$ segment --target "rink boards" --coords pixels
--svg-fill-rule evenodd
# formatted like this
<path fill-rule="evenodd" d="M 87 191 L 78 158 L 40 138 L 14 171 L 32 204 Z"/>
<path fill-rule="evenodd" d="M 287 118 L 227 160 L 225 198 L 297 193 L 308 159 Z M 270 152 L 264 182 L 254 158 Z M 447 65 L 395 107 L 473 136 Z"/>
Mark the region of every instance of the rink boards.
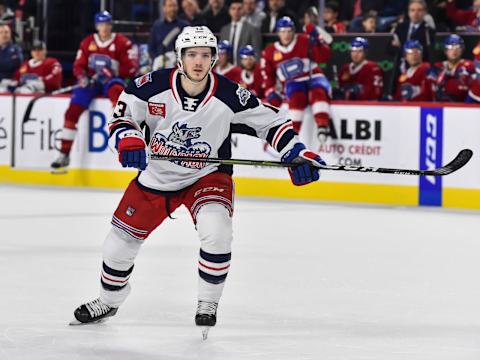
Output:
<path fill-rule="evenodd" d="M 332 107 L 334 130 L 333 139 L 321 147 L 315 139 L 312 117 L 307 114 L 300 136 L 313 149 L 318 149 L 328 163 L 346 165 L 405 168 L 429 168 L 438 167 L 450 161 L 463 148 L 471 148 L 475 155 L 467 166 L 456 173 L 442 178 L 358 173 L 334 171 L 322 171 L 322 181 L 303 187 L 292 187 L 287 172 L 282 169 L 235 166 L 236 189 L 237 195 L 283 198 L 369 203 L 380 204 L 480 209 L 480 142 L 480 109 L 476 106 L 440 104 L 394 105 L 386 103 L 347 103 L 337 102 Z M 0 96 L 0 182 L 7 183 L 71 186 L 89 186 L 103 188 L 122 188 L 135 176 L 136 172 L 122 169 L 116 160 L 116 154 L 109 149 L 106 125 L 110 110 L 110 102 L 106 99 L 96 99 L 88 112 L 83 114 L 79 124 L 79 131 L 72 154 L 71 170 L 65 175 L 52 175 L 47 168 L 55 156 L 63 123 L 63 116 L 70 99 L 62 96 L 40 99 L 35 105 L 28 122 L 23 123 L 24 110 L 32 97 L 19 95 L 14 102 L 11 96 Z M 232 139 L 232 156 L 236 158 L 279 160 L 273 150 L 258 138 L 233 134 Z"/>

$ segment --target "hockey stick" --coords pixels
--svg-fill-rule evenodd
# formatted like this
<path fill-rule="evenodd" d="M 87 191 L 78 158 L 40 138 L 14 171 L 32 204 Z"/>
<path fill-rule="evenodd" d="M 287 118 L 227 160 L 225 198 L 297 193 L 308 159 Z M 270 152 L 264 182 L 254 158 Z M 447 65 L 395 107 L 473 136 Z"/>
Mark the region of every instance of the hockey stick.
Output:
<path fill-rule="evenodd" d="M 450 174 L 458 170 L 468 163 L 473 154 L 472 150 L 468 149 L 462 149 L 459 153 L 450 163 L 442 167 L 431 170 L 402 169 L 390 168 L 381 168 L 357 166 L 327 165 L 317 167 L 322 170 L 335 170 L 346 171 L 365 172 L 363 173 L 371 172 L 387 174 L 426 176 L 442 176 Z M 213 163 L 229 165 L 244 165 L 270 167 L 282 167 L 286 168 L 296 166 L 296 164 L 273 161 L 250 160 L 244 159 L 230 159 L 208 158 L 201 158 L 190 156 L 167 156 L 150 154 L 150 160 L 169 160 L 191 162 L 198 162 Z"/>
<path fill-rule="evenodd" d="M 32 110 L 35 103 L 40 99 L 44 97 L 57 95 L 60 94 L 66 93 L 76 89 L 80 87 L 80 84 L 77 84 L 69 86 L 51 92 L 38 95 L 31 99 L 27 106 L 23 119 L 23 123 L 25 123 L 29 121 Z"/>

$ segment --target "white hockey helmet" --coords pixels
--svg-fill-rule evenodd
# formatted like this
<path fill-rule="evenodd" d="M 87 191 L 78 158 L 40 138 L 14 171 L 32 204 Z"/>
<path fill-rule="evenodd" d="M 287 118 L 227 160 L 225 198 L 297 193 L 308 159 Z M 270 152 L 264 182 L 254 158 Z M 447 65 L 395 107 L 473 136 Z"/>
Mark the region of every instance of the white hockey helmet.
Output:
<path fill-rule="evenodd" d="M 212 61 L 210 66 L 210 70 L 213 68 L 218 58 L 218 53 L 217 40 L 215 36 L 208 27 L 204 26 L 188 26 L 183 28 L 182 32 L 178 36 L 175 42 L 175 49 L 177 60 L 178 67 L 181 72 L 185 75 L 182 58 L 182 51 L 185 49 L 195 47 L 208 47 L 212 48 Z"/>

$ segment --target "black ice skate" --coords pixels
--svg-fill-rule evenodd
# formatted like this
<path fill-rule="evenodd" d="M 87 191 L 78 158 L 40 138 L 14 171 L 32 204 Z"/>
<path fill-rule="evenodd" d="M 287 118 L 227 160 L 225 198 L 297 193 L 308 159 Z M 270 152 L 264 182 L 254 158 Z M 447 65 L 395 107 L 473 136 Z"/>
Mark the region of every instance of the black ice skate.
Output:
<path fill-rule="evenodd" d="M 70 160 L 69 155 L 67 154 L 61 153 L 57 159 L 51 164 L 51 172 L 54 174 L 63 174 L 67 172 L 67 167 L 69 166 Z"/>
<path fill-rule="evenodd" d="M 197 310 L 195 320 L 196 325 L 201 327 L 202 331 L 202 336 L 203 340 L 206 340 L 208 336 L 208 332 L 211 327 L 215 326 L 216 322 L 216 313 L 218 305 L 216 302 L 198 301 Z"/>
<path fill-rule="evenodd" d="M 105 304 L 98 298 L 88 303 L 80 305 L 74 312 L 75 320 L 71 321 L 69 325 L 78 325 L 101 322 L 107 318 L 115 315 L 118 309 L 109 306 Z"/>

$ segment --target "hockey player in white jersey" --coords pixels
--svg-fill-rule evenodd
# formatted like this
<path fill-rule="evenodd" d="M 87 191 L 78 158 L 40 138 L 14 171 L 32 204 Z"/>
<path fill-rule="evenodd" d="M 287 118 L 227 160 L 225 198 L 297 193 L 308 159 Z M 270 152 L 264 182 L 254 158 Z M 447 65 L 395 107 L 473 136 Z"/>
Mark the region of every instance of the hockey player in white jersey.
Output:
<path fill-rule="evenodd" d="M 140 169 L 139 175 L 129 184 L 112 218 L 112 227 L 104 242 L 100 297 L 79 307 L 73 313 L 79 323 L 92 323 L 114 315 L 130 293 L 129 279 L 132 273 L 135 257 L 148 235 L 179 206 L 185 205 L 190 212 L 200 240 L 198 267 L 198 304 L 195 319 L 196 325 L 208 328 L 215 325 L 217 308 L 229 269 L 231 257 L 233 198 L 232 166 L 200 162 L 148 160 L 148 154 L 185 156 L 231 158 L 231 132 L 242 132 L 264 139 L 280 154 L 283 162 L 298 164 L 289 170 L 294 185 L 303 185 L 319 179 L 318 164 L 325 164 L 318 155 L 308 150 L 299 140 L 285 112 L 269 105 L 263 104 L 246 89 L 211 71 L 217 59 L 217 39 L 207 27 L 186 27 L 177 39 L 175 49 L 179 68 L 161 70 L 146 74 L 131 82 L 120 96 L 109 124 L 111 139 L 117 149 L 122 166 Z M 146 128 L 147 142 L 141 130 L 143 124 Z"/>

